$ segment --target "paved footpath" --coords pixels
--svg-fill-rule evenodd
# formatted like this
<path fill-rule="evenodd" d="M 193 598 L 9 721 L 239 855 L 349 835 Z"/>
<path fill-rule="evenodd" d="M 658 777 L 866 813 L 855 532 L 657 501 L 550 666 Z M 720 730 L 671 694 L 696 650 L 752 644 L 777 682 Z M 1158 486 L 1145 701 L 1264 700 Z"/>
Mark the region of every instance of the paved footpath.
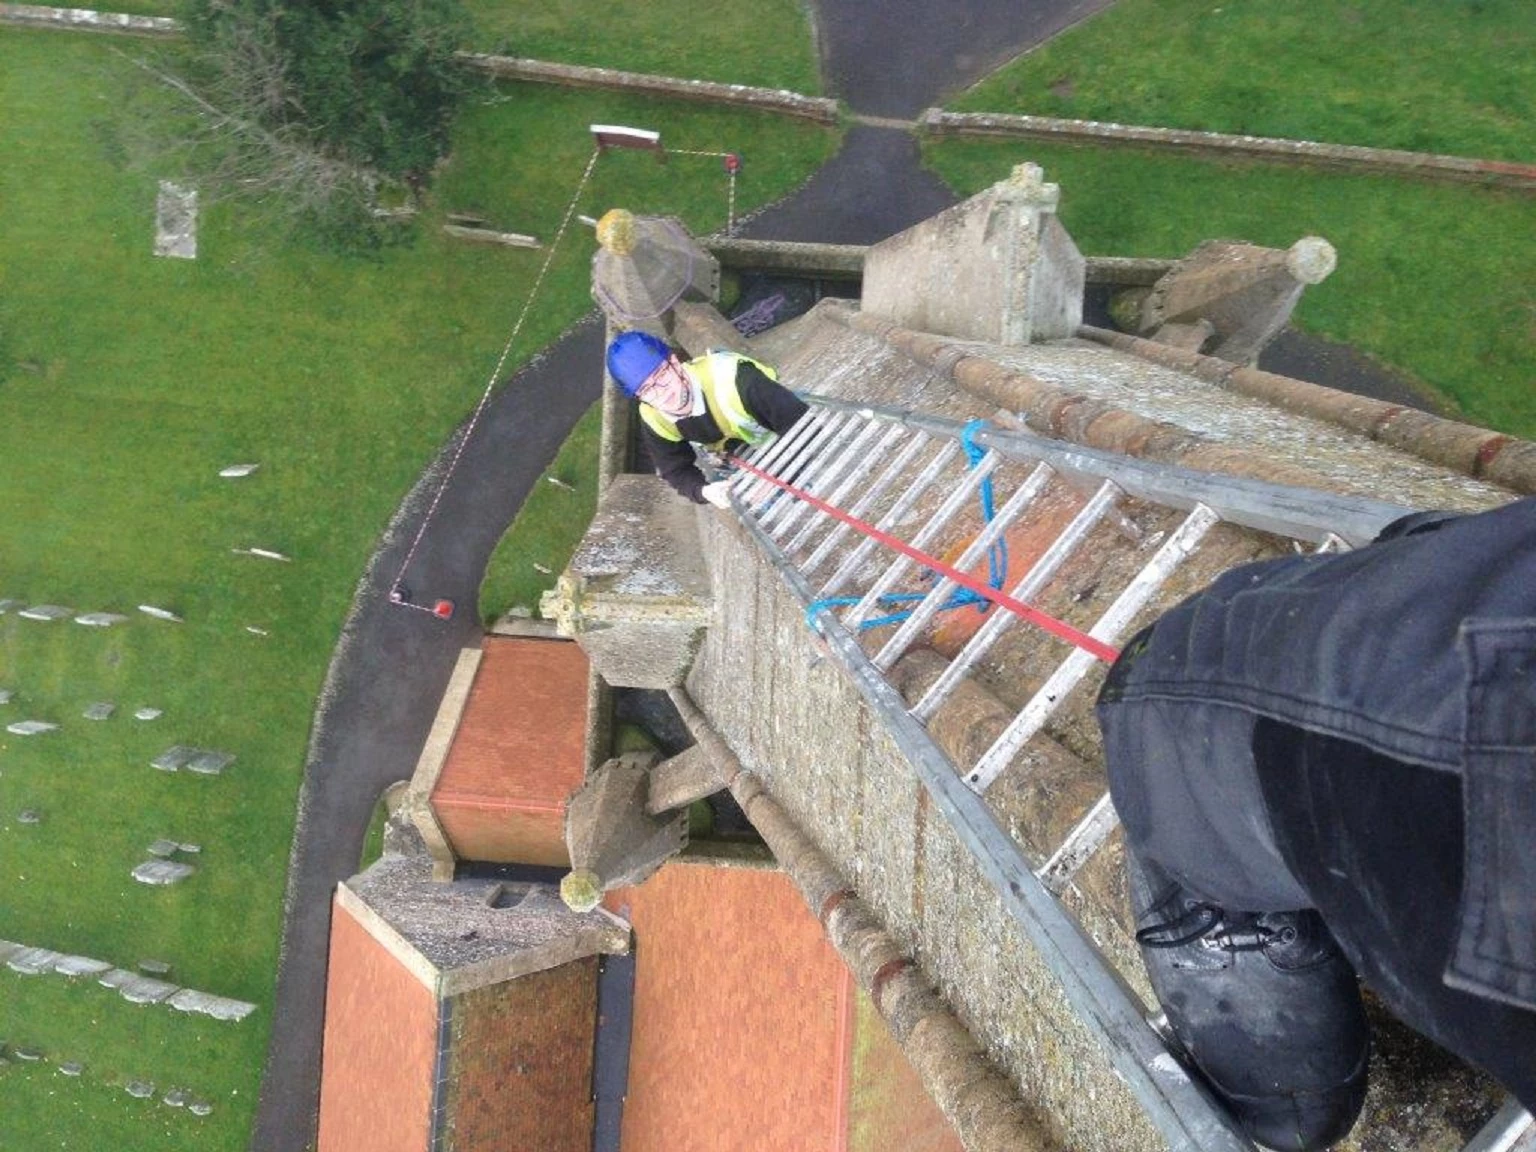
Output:
<path fill-rule="evenodd" d="M 358 590 L 352 614 L 333 657 L 305 770 L 285 901 L 285 924 L 272 1033 L 252 1144 L 255 1152 L 305 1152 L 316 1136 L 331 896 L 337 884 L 354 873 L 373 806 L 387 785 L 410 777 L 460 648 L 479 644 L 478 586 L 490 554 L 528 493 L 600 386 L 602 324 L 594 318 L 577 327 L 513 377 L 490 402 L 452 478 L 405 580 L 420 600 L 449 597 L 459 608 L 450 622 L 387 603 L 387 592 L 458 441 L 454 437 L 403 505 Z M 904 123 L 1010 58 L 1103 7 L 1111 0 L 884 0 L 818 0 L 819 34 L 826 85 L 860 121 L 848 131 L 840 151 L 793 196 L 753 219 L 741 234 L 754 238 L 859 244 L 875 243 L 954 203 L 953 193 L 920 165 L 917 141 Z M 1359 356 L 1287 334 L 1287 354 L 1321 367 L 1312 379 L 1358 389 L 1372 365 Z"/>

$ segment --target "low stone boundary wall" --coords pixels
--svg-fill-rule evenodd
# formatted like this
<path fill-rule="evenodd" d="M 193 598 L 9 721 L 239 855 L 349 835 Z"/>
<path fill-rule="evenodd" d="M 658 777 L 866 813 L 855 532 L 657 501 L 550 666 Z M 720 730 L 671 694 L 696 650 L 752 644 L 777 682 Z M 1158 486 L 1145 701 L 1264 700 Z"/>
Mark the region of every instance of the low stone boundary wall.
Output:
<path fill-rule="evenodd" d="M 0 3 L 0 23 L 4 23 L 132 34 L 168 36 L 179 34 L 184 30 L 180 22 L 168 17 L 143 16 L 83 9 L 8 3 Z"/>
<path fill-rule="evenodd" d="M 933 136 L 980 136 L 1172 150 L 1215 157 L 1257 159 L 1352 172 L 1408 176 L 1441 181 L 1487 184 L 1536 192 L 1536 165 L 1338 144 L 1036 116 L 981 113 L 952 113 L 931 107 L 918 119 L 919 129 Z"/>
<path fill-rule="evenodd" d="M 629 72 L 605 68 L 571 65 L 477 53 L 460 53 L 459 57 L 466 65 L 502 79 L 629 92 L 750 108 L 795 116 L 826 124 L 835 123 L 838 117 L 838 103 L 830 99 L 809 97 L 788 91 Z"/>

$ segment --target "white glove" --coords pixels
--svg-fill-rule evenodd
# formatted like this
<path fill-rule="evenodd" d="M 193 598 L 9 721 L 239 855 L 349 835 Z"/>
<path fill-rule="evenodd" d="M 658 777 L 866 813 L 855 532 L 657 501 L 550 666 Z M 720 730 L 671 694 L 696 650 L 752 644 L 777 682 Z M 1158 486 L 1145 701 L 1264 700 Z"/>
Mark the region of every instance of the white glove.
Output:
<path fill-rule="evenodd" d="M 731 507 L 728 492 L 728 481 L 717 481 L 703 486 L 701 494 L 705 501 L 717 508 L 725 509 Z"/>

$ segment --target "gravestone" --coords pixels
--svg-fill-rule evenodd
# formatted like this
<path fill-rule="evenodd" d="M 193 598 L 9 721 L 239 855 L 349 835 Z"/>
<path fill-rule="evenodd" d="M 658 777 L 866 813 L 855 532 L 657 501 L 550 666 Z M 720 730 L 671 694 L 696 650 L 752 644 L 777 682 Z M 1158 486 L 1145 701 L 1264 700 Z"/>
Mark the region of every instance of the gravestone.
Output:
<path fill-rule="evenodd" d="M 3 615 L 24 605 L 24 601 L 11 598 L 0 599 L 0 615 Z"/>
<path fill-rule="evenodd" d="M 41 1061 L 44 1057 L 44 1053 L 37 1049 L 25 1047 L 16 1047 L 11 1054 L 17 1059 L 26 1062 L 36 1062 Z"/>
<path fill-rule="evenodd" d="M 44 604 L 26 608 L 18 612 L 18 616 L 25 619 L 43 621 L 49 621 L 66 618 L 73 615 L 72 609 L 57 605 Z"/>
<path fill-rule="evenodd" d="M 161 709 L 146 706 L 136 710 L 134 714 L 134 718 L 141 721 L 150 721 L 158 718 L 164 713 Z"/>
<path fill-rule="evenodd" d="M 235 760 L 235 756 L 228 753 L 210 750 L 203 750 L 189 760 L 185 766 L 189 772 L 205 775 L 218 775 L 230 764 Z"/>
<path fill-rule="evenodd" d="M 155 1089 L 153 1083 L 137 1080 L 131 1080 L 124 1087 L 128 1095 L 137 1099 L 147 1099 L 153 1096 Z"/>
<path fill-rule="evenodd" d="M 108 702 L 96 702 L 89 705 L 82 714 L 85 719 L 96 721 L 103 721 L 109 719 L 115 712 L 115 704 Z"/>
<path fill-rule="evenodd" d="M 154 618 L 172 622 L 180 623 L 184 622 L 182 617 L 168 609 L 152 605 L 141 604 L 137 606 L 139 611 Z"/>
<path fill-rule="evenodd" d="M 224 1021 L 239 1021 L 255 1011 L 256 1004 L 236 1000 L 190 989 L 181 989 L 165 1002 L 179 1011 L 200 1013 Z"/>
<path fill-rule="evenodd" d="M 194 1101 L 188 1105 L 188 1110 L 191 1114 L 202 1117 L 210 1115 L 212 1111 L 212 1107 L 209 1103 L 201 1101 Z"/>
<path fill-rule="evenodd" d="M 172 967 L 168 962 L 151 959 L 140 960 L 138 967 L 142 973 L 153 976 L 165 976 L 170 973 Z"/>
<path fill-rule="evenodd" d="M 130 1003 L 139 1004 L 155 1004 L 164 1001 L 181 989 L 176 985 L 141 975 L 131 975 L 130 979 L 123 981 L 118 987 L 119 994 Z"/>
<path fill-rule="evenodd" d="M 200 844 L 183 842 L 179 846 L 179 850 L 184 853 L 194 855 L 200 854 L 202 850 Z"/>
<path fill-rule="evenodd" d="M 22 809 L 18 814 L 17 819 L 18 823 L 25 825 L 36 825 L 42 823 L 42 815 L 37 809 Z"/>
<path fill-rule="evenodd" d="M 187 188 L 170 181 L 162 180 L 159 185 L 156 210 L 156 229 L 154 252 L 155 256 L 185 259 L 197 259 L 198 194 L 195 189 Z"/>
<path fill-rule="evenodd" d="M 184 1089 L 174 1088 L 165 1093 L 162 1097 L 162 1102 L 171 1108 L 182 1108 L 189 1102 L 189 1095 Z"/>
<path fill-rule="evenodd" d="M 14 694 L 13 690 L 9 689 L 0 689 L 0 704 L 5 704 L 10 702 Z"/>
<path fill-rule="evenodd" d="M 146 848 L 151 855 L 161 858 L 170 858 L 179 848 L 179 843 L 165 839 L 158 839 Z"/>
<path fill-rule="evenodd" d="M 60 1064 L 58 1070 L 62 1075 L 72 1077 L 79 1077 L 83 1071 L 83 1064 L 71 1061 Z"/>
<path fill-rule="evenodd" d="M 191 865 L 167 860 L 152 860 L 142 863 L 134 868 L 131 874 L 136 881 L 155 886 L 166 886 L 178 883 L 192 874 L 195 870 Z"/>
<path fill-rule="evenodd" d="M 58 725 L 46 722 L 29 720 L 13 723 L 7 726 L 7 731 L 16 735 L 27 736 L 44 733 L 57 729 Z"/>
<path fill-rule="evenodd" d="M 9 956 L 6 961 L 7 968 L 19 974 L 28 975 L 38 975 L 52 971 L 56 962 L 62 958 L 62 954 L 45 948 L 23 947 L 20 951 Z"/>
<path fill-rule="evenodd" d="M 76 623 L 86 626 L 104 628 L 126 621 L 128 617 L 120 614 L 108 612 L 91 612 L 74 617 Z"/>
<path fill-rule="evenodd" d="M 256 463 L 249 463 L 229 466 L 220 470 L 219 476 L 223 478 L 242 478 L 251 474 L 261 466 Z"/>
<path fill-rule="evenodd" d="M 151 766 L 162 771 L 176 771 L 190 760 L 199 750 L 188 746 L 174 745 L 150 761 Z"/>
<path fill-rule="evenodd" d="M 53 967 L 53 972 L 69 977 L 94 976 L 110 970 L 112 966 L 107 962 L 84 956 L 66 955 L 57 960 Z"/>

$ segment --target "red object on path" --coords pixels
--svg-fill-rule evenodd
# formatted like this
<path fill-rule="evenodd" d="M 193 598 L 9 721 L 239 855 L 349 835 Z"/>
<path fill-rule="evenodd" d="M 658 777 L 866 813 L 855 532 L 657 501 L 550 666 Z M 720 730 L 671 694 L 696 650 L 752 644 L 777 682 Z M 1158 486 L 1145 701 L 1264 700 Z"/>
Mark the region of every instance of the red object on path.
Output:
<path fill-rule="evenodd" d="M 448 619 L 452 617 L 454 610 L 454 601 L 447 599 L 440 599 L 436 601 L 433 611 L 436 616 L 443 619 Z"/>

